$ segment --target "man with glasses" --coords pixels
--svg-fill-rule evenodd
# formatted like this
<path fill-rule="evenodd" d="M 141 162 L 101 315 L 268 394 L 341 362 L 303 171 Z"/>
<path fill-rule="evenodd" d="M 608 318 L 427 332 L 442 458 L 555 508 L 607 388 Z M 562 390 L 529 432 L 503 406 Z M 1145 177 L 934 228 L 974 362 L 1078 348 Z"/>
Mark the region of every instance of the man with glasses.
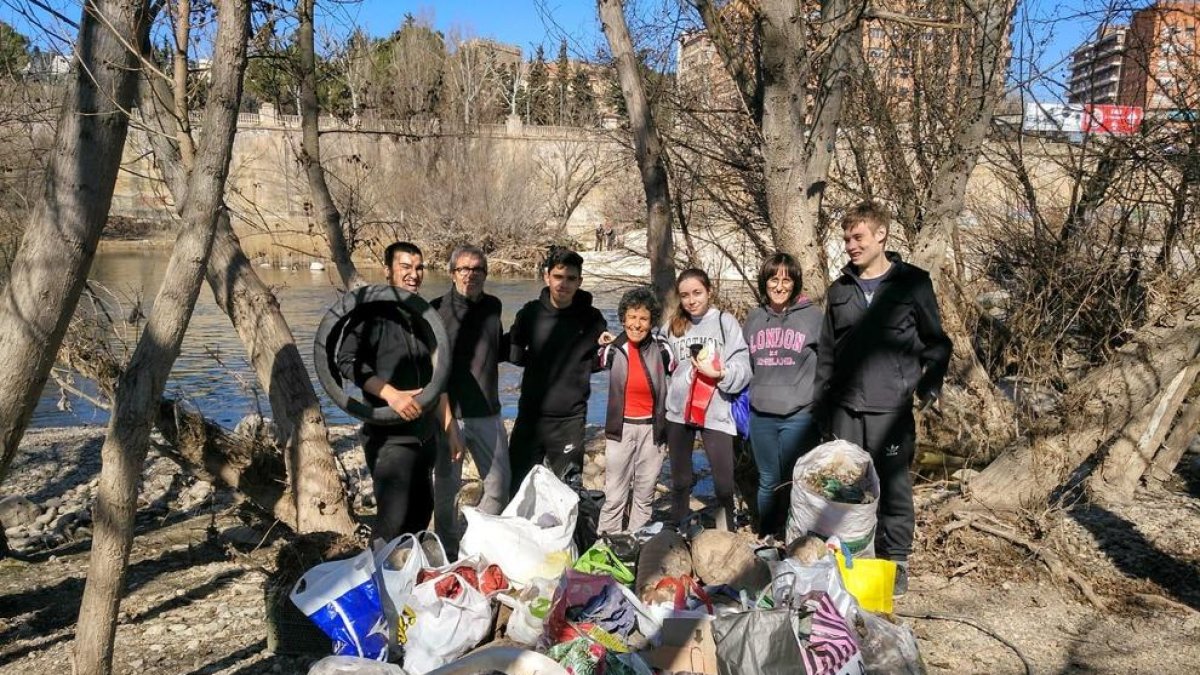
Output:
<path fill-rule="evenodd" d="M 501 324 L 502 303 L 498 298 L 483 292 L 488 271 L 485 253 L 475 246 L 465 245 L 455 248 L 448 261 L 453 284 L 446 294 L 431 302 L 440 314 L 453 347 L 450 378 L 441 408 L 441 423 L 448 441 L 439 452 L 435 473 L 435 519 L 439 535 L 448 549 L 457 549 L 455 500 L 461 483 L 461 457 L 469 451 L 483 481 L 483 495 L 478 507 L 483 513 L 498 514 L 507 502 L 510 471 L 507 437 L 500 414 L 501 409 L 498 393 L 498 363 L 507 354 L 509 346 Z"/>

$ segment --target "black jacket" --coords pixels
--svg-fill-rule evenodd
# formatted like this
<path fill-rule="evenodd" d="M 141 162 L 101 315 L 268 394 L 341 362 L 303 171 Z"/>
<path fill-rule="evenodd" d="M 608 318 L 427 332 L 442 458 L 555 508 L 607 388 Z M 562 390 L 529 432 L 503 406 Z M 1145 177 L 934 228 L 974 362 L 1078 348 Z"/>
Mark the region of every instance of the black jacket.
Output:
<path fill-rule="evenodd" d="M 570 306 L 561 310 L 551 306 L 548 288 L 543 288 L 539 299 L 529 302 L 519 310 L 510 333 L 510 361 L 524 368 L 518 410 L 518 415 L 532 417 L 573 417 L 585 415 L 590 394 L 590 376 L 594 369 L 598 338 L 608 327 L 600 311 L 593 307 L 591 294 L 581 290 L 577 292 Z"/>
<path fill-rule="evenodd" d="M 605 429 L 606 438 L 619 442 L 622 437 L 626 388 L 628 383 L 629 353 L 630 344 L 627 335 L 622 333 L 610 344 L 600 348 L 597 354 L 598 368 L 610 370 Z M 651 334 L 638 345 L 638 354 L 649 383 L 653 398 L 653 427 L 655 444 L 666 443 L 666 415 L 665 405 L 668 376 L 673 369 L 671 349 L 664 339 Z"/>
<path fill-rule="evenodd" d="M 447 390 L 456 418 L 486 417 L 499 414 L 501 409 L 498 393 L 498 362 L 508 355 L 508 336 L 504 333 L 501 320 L 502 302 L 494 296 L 485 294 L 473 302 L 452 287 L 447 293 L 431 302 L 441 317 L 453 346 L 451 370 Z"/>
<path fill-rule="evenodd" d="M 911 406 L 914 392 L 922 397 L 939 392 L 950 360 L 952 344 L 943 331 L 930 275 L 925 271 L 902 261 L 897 253 L 886 252 L 893 266 L 885 275 L 869 306 L 856 278 L 857 271 L 849 264 L 830 288 L 826 299 L 827 307 L 819 345 L 816 389 L 822 404 L 843 406 L 860 412 L 891 412 Z"/>
<path fill-rule="evenodd" d="M 412 317 L 395 303 L 379 302 L 361 307 L 346 325 L 337 356 L 337 363 L 342 376 L 361 388 L 371 376 L 377 376 L 401 390 L 419 389 L 428 383 L 432 375 L 432 349 L 422 334 L 414 329 Z M 414 421 L 395 425 L 364 425 L 364 431 L 369 435 L 375 434 L 424 440 L 432 435 L 433 427 L 426 414 Z M 387 402 L 363 391 L 365 401 L 376 407 L 387 407 Z"/>

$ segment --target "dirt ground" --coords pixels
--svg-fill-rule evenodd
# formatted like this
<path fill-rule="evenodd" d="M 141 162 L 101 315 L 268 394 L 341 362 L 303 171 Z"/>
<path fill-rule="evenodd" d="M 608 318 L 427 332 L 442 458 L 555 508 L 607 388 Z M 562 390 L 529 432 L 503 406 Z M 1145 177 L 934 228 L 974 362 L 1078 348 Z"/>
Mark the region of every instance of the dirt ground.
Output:
<path fill-rule="evenodd" d="M 1176 480 L 1164 488 L 1140 493 L 1136 504 L 1125 507 L 1080 506 L 1021 524 L 1025 535 L 1054 546 L 1068 566 L 1091 583 L 1107 609 L 1096 609 L 1072 584 L 1051 578 L 1044 566 L 1026 550 L 967 528 L 953 529 L 932 505 L 952 493 L 956 486 L 928 485 L 919 490 L 918 550 L 912 561 L 911 592 L 897 602 L 897 611 L 917 634 L 923 658 L 930 673 L 1193 673 L 1200 657 L 1200 456 L 1187 455 Z M 211 674 L 304 673 L 317 656 L 278 655 L 267 652 L 264 588 L 283 538 L 281 530 L 236 503 L 232 496 L 199 484 L 165 459 L 152 455 L 144 479 L 143 501 L 116 641 L 115 672 Z M 18 556 L 0 560 L 0 673 L 70 673 L 72 641 L 88 563 L 88 520 L 66 512 L 88 506 L 99 467 L 100 428 L 30 431 L 1 496 L 22 495 L 40 505 L 57 500 L 58 518 L 47 521 L 62 537 L 30 538 Z M 362 478 L 361 453 L 343 430 L 337 448 L 352 477 Z M 362 510 L 371 502 L 360 494 L 355 503 Z"/>

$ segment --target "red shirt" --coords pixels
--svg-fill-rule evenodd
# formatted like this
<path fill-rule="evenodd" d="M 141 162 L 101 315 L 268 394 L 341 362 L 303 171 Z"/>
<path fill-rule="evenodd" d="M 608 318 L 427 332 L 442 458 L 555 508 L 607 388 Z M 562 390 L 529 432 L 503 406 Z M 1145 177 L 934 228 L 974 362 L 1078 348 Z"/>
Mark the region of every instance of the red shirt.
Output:
<path fill-rule="evenodd" d="M 643 418 L 652 417 L 654 413 L 653 404 L 653 394 L 647 375 L 646 369 L 643 365 L 638 345 L 628 342 L 628 357 L 629 361 L 625 395 L 625 403 L 624 416 L 628 418 Z"/>

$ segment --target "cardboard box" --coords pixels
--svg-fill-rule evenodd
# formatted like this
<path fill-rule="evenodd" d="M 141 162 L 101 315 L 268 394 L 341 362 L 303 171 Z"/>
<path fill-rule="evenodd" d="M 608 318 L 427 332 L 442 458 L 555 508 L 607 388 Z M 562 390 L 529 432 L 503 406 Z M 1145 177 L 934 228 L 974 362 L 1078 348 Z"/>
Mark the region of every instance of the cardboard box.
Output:
<path fill-rule="evenodd" d="M 711 618 L 665 618 L 660 633 L 661 645 L 641 653 L 647 663 L 653 667 L 662 670 L 664 674 L 679 673 L 697 673 L 703 675 L 718 675 L 715 641 L 711 628 Z"/>

